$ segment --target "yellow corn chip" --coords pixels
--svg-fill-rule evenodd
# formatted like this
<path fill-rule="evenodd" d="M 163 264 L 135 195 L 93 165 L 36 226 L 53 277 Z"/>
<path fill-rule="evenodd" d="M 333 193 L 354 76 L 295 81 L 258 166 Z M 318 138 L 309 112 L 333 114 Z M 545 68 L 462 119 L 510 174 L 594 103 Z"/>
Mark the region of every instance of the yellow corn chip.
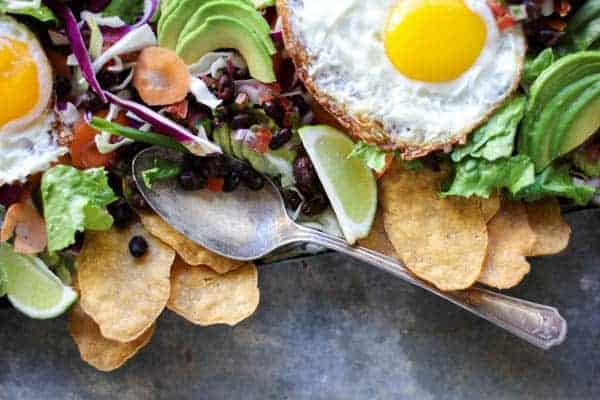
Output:
<path fill-rule="evenodd" d="M 254 313 L 259 303 L 258 276 L 256 266 L 251 263 L 247 263 L 241 267 L 225 274 L 219 274 L 204 266 L 192 266 L 185 264 L 179 257 L 173 266 L 171 295 L 167 307 L 194 324 L 205 326 L 219 324 L 235 325 Z"/>
<path fill-rule="evenodd" d="M 377 213 L 370 232 L 368 236 L 357 243 L 361 246 L 370 249 L 391 257 L 397 257 L 393 246 L 389 240 L 384 228 L 383 215 L 382 210 L 378 209 Z"/>
<path fill-rule="evenodd" d="M 193 242 L 170 226 L 159 215 L 148 213 L 144 213 L 139 216 L 143 224 L 149 232 L 173 248 L 182 259 L 188 264 L 194 266 L 204 265 L 209 267 L 218 273 L 223 274 L 233 270 L 241 266 L 243 262 L 225 258 L 210 251 Z"/>
<path fill-rule="evenodd" d="M 475 197 L 468 199 L 456 197 L 440 198 L 438 194 L 441 181 L 448 175 L 443 172 L 435 172 L 428 169 L 408 170 L 396 166 L 382 181 L 381 200 L 383 211 L 385 230 L 399 257 L 413 273 L 422 279 L 430 282 L 440 289 L 448 291 L 468 288 L 475 283 L 481 272 L 487 248 L 487 230 L 480 201 Z"/>
<path fill-rule="evenodd" d="M 98 325 L 103 336 L 118 342 L 130 342 L 142 335 L 155 321 L 165 307 L 170 293 L 170 270 L 175 258 L 175 252 L 170 248 L 144 230 L 141 224 L 135 224 L 128 228 L 121 230 L 113 229 L 106 231 L 95 232 L 91 231 L 87 233 L 82 251 L 77 260 L 77 269 L 78 281 L 81 293 L 80 302 L 82 308 Z M 130 255 L 129 244 L 131 238 L 138 235 L 144 237 L 149 245 L 147 253 L 138 259 Z"/>
<path fill-rule="evenodd" d="M 487 199 L 481 197 L 481 202 L 483 215 L 486 222 L 491 221 L 494 216 L 499 212 L 501 205 L 501 199 L 499 194 L 495 193 Z"/>
<path fill-rule="evenodd" d="M 106 372 L 112 371 L 120 367 L 137 353 L 142 348 L 148 344 L 154 333 L 155 325 L 150 326 L 143 334 L 136 339 L 130 342 L 124 343 L 107 339 L 103 337 L 98 326 L 91 317 L 86 314 L 81 307 L 77 304 L 71 310 L 69 314 L 69 330 L 79 350 L 82 359 L 89 364 L 98 370 Z"/>
<path fill-rule="evenodd" d="M 569 243 L 571 232 L 570 226 L 566 223 L 562 217 L 560 207 L 558 200 L 550 198 L 531 203 L 526 203 L 526 206 L 530 224 L 536 235 L 536 240 L 531 252 L 527 255 L 532 256 L 552 255 L 559 253 L 565 249 Z"/>

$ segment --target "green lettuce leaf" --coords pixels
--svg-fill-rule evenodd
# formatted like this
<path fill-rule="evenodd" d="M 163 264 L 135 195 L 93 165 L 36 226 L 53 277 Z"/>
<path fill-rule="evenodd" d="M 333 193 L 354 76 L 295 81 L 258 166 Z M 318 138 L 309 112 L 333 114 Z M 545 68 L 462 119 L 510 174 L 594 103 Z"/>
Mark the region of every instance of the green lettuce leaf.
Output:
<path fill-rule="evenodd" d="M 474 132 L 466 145 L 459 146 L 452 152 L 451 157 L 454 162 L 459 162 L 469 156 L 475 158 L 482 158 L 489 161 L 493 161 L 505 157 L 509 157 L 513 154 L 514 148 L 514 144 L 517 128 L 525 113 L 526 100 L 525 96 L 517 95 L 511 99 L 501 108 L 483 125 Z"/>
<path fill-rule="evenodd" d="M 160 159 L 154 159 L 153 167 L 144 171 L 143 171 L 142 175 L 144 182 L 147 187 L 151 188 L 154 183 L 158 181 L 163 180 L 169 179 L 177 176 L 181 173 L 182 169 L 181 165 L 177 163 L 168 160 Z"/>
<path fill-rule="evenodd" d="M 522 190 L 526 187 L 534 183 L 535 179 L 534 165 L 528 157 L 523 155 L 518 155 L 510 158 L 505 158 L 494 161 L 490 161 L 483 159 L 471 158 L 467 158 L 459 163 L 455 164 L 455 174 L 454 178 L 447 187 L 447 190 L 441 193 L 441 197 L 454 196 L 470 197 L 474 195 L 481 197 L 488 198 L 494 191 L 506 188 L 513 194 Z"/>
<path fill-rule="evenodd" d="M 555 61 L 555 57 L 554 52 L 552 48 L 547 48 L 534 57 L 527 57 L 525 61 L 522 78 L 521 82 L 526 86 L 530 86 L 537 78 L 547 68 Z"/>
<path fill-rule="evenodd" d="M 68 166 L 60 165 L 47 170 L 42 177 L 41 189 L 44 208 L 44 216 L 47 224 L 48 236 L 48 248 L 50 252 L 64 249 L 75 242 L 75 233 L 87 230 L 107 230 L 112 226 L 113 220 L 105 207 L 117 199 L 108 183 L 105 170 L 101 168 L 89 169 L 84 171 Z"/>
<path fill-rule="evenodd" d="M 353 150 L 348 156 L 348 158 L 358 158 L 362 159 L 369 168 L 379 173 L 383 172 L 386 166 L 386 158 L 387 152 L 374 145 L 371 145 L 363 141 L 358 141 L 354 146 Z"/>
<path fill-rule="evenodd" d="M 569 165 L 555 166 L 551 165 L 535 177 L 534 183 L 516 193 L 515 197 L 529 201 L 535 201 L 542 198 L 554 196 L 567 198 L 572 200 L 578 205 L 585 205 L 589 203 L 594 196 L 596 189 L 592 187 L 575 183 L 569 173 L 570 168 Z"/>
<path fill-rule="evenodd" d="M 128 24 L 134 24 L 143 13 L 144 11 L 144 0 L 112 0 L 108 6 L 102 12 L 104 16 L 108 17 L 113 16 L 119 16 L 122 20 Z"/>
<path fill-rule="evenodd" d="M 0 13 L 7 13 L 12 14 L 29 16 L 41 21 L 45 23 L 56 23 L 57 19 L 53 13 L 47 6 L 43 5 L 39 7 L 19 7 L 15 5 L 13 1 L 7 0 L 0 0 Z"/>

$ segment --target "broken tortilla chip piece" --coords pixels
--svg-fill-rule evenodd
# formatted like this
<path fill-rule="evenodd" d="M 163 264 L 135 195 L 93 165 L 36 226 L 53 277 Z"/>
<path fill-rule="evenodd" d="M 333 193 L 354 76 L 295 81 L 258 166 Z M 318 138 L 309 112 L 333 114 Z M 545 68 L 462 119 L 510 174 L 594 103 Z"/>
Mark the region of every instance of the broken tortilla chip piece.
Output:
<path fill-rule="evenodd" d="M 142 223 L 150 233 L 173 248 L 182 259 L 188 264 L 194 266 L 204 265 L 209 267 L 218 273 L 223 274 L 236 269 L 241 266 L 244 262 L 226 258 L 212 252 L 202 247 L 189 239 L 177 231 L 164 221 L 160 216 L 150 213 L 142 213 L 140 216 Z"/>
<path fill-rule="evenodd" d="M 71 310 L 69 314 L 69 330 L 79 350 L 82 360 L 86 362 L 98 370 L 105 372 L 112 371 L 120 367 L 137 353 L 142 348 L 148 344 L 154 333 L 155 325 L 151 325 L 143 334 L 133 341 L 124 343 L 107 339 L 103 337 L 98 326 L 91 317 L 86 314 L 81 307 L 77 304 Z"/>
<path fill-rule="evenodd" d="M 536 241 L 528 256 L 534 256 L 551 255 L 559 253 L 565 249 L 569 243 L 571 232 L 570 226 L 564 221 L 558 200 L 554 198 L 550 198 L 530 203 L 526 203 L 527 212 L 530 224 L 536 235 Z"/>
<path fill-rule="evenodd" d="M 256 266 L 252 263 L 247 263 L 241 267 L 225 274 L 219 274 L 211 269 L 204 266 L 192 266 L 185 264 L 179 257 L 173 266 L 171 295 L 167 307 L 192 323 L 203 326 L 219 324 L 235 325 L 247 318 L 254 313 L 259 303 L 258 275 Z"/>
<path fill-rule="evenodd" d="M 366 238 L 359 240 L 358 244 L 361 246 L 371 250 L 376 251 L 387 256 L 393 257 L 397 257 L 395 250 L 388 237 L 384 227 L 383 216 L 382 210 L 378 208 L 370 233 Z"/>
<path fill-rule="evenodd" d="M 507 289 L 518 285 L 530 270 L 530 265 L 525 256 L 529 254 L 536 240 L 536 236 L 529 224 L 525 206 L 522 202 L 502 199 L 500 211 L 488 224 L 489 243 L 487 255 L 483 271 L 479 278 L 479 282 L 498 289 Z"/>
<path fill-rule="evenodd" d="M 482 198 L 481 199 L 482 212 L 486 223 L 491 221 L 494 216 L 498 213 L 501 207 L 501 199 L 499 193 L 494 193 L 496 194 L 491 195 L 488 199 Z"/>
<path fill-rule="evenodd" d="M 448 176 L 446 172 L 435 172 L 426 168 L 418 170 L 406 170 L 397 164 L 381 182 L 381 196 L 385 230 L 399 257 L 415 275 L 445 291 L 466 289 L 475 283 L 481 272 L 487 248 L 487 231 L 480 200 L 475 197 L 468 199 L 456 197 L 439 198 L 440 183 Z"/>
<path fill-rule="evenodd" d="M 98 324 L 103 337 L 120 342 L 130 342 L 142 335 L 155 321 L 166 306 L 170 293 L 170 270 L 175 258 L 175 251 L 151 235 L 139 223 L 121 231 L 114 228 L 108 231 L 94 232 L 87 232 L 82 251 L 77 260 L 77 277 L 80 290 L 80 303 L 83 310 Z M 128 242 L 135 236 L 143 236 L 148 243 L 148 250 L 142 257 L 136 258 L 131 255 Z"/>

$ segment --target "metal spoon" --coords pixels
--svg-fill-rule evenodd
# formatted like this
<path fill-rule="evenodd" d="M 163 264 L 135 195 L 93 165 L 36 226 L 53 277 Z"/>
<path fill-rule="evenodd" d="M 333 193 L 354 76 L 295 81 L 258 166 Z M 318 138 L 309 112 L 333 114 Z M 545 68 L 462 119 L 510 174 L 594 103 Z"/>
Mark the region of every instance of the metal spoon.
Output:
<path fill-rule="evenodd" d="M 564 342 L 568 325 L 557 309 L 515 298 L 477 287 L 458 292 L 443 292 L 412 275 L 398 260 L 361 247 L 351 246 L 341 239 L 316 230 L 298 225 L 289 217 L 278 189 L 270 182 L 261 191 L 252 191 L 242 187 L 231 193 L 216 193 L 206 190 L 192 192 L 181 190 L 175 180 L 159 182 L 148 188 L 144 183 L 142 172 L 152 167 L 155 159 L 181 161 L 181 154 L 162 148 L 150 148 L 140 153 L 133 162 L 134 178 L 142 195 L 154 210 L 177 230 L 195 242 L 214 252 L 233 259 L 246 260 L 257 260 L 286 245 L 297 243 L 314 243 L 345 254 L 370 264 L 453 303 L 499 326 L 530 343 L 544 350 Z"/>

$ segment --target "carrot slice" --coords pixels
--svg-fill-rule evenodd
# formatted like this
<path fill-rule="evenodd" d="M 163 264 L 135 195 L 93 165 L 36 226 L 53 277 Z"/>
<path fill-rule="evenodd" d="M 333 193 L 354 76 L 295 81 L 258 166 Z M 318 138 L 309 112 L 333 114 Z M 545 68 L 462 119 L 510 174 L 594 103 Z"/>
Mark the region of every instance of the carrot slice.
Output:
<path fill-rule="evenodd" d="M 41 252 L 47 247 L 47 234 L 46 225 L 44 220 L 33 206 L 24 202 L 12 204 L 7 210 L 0 234 L 0 241 L 5 242 L 14 236 L 15 237 L 13 245 L 15 252 L 23 254 L 36 254 Z"/>
<path fill-rule="evenodd" d="M 188 69 L 185 63 L 171 50 L 165 48 L 155 47 L 148 47 L 143 50 L 138 57 L 136 66 L 134 71 L 133 84 L 143 101 L 150 106 L 156 106 L 167 105 L 180 102 L 184 99 L 189 91 L 190 85 L 190 77 Z"/>
<path fill-rule="evenodd" d="M 115 157 L 115 153 L 103 154 L 98 151 L 95 141 L 95 137 L 99 132 L 84 121 L 81 121 L 73 127 L 73 140 L 70 145 L 71 164 L 77 168 L 84 169 L 98 167 L 107 167 Z M 127 124 L 127 119 L 124 113 L 120 113 L 114 121 L 121 124 Z M 106 111 L 98 112 L 98 116 L 105 117 Z"/>

